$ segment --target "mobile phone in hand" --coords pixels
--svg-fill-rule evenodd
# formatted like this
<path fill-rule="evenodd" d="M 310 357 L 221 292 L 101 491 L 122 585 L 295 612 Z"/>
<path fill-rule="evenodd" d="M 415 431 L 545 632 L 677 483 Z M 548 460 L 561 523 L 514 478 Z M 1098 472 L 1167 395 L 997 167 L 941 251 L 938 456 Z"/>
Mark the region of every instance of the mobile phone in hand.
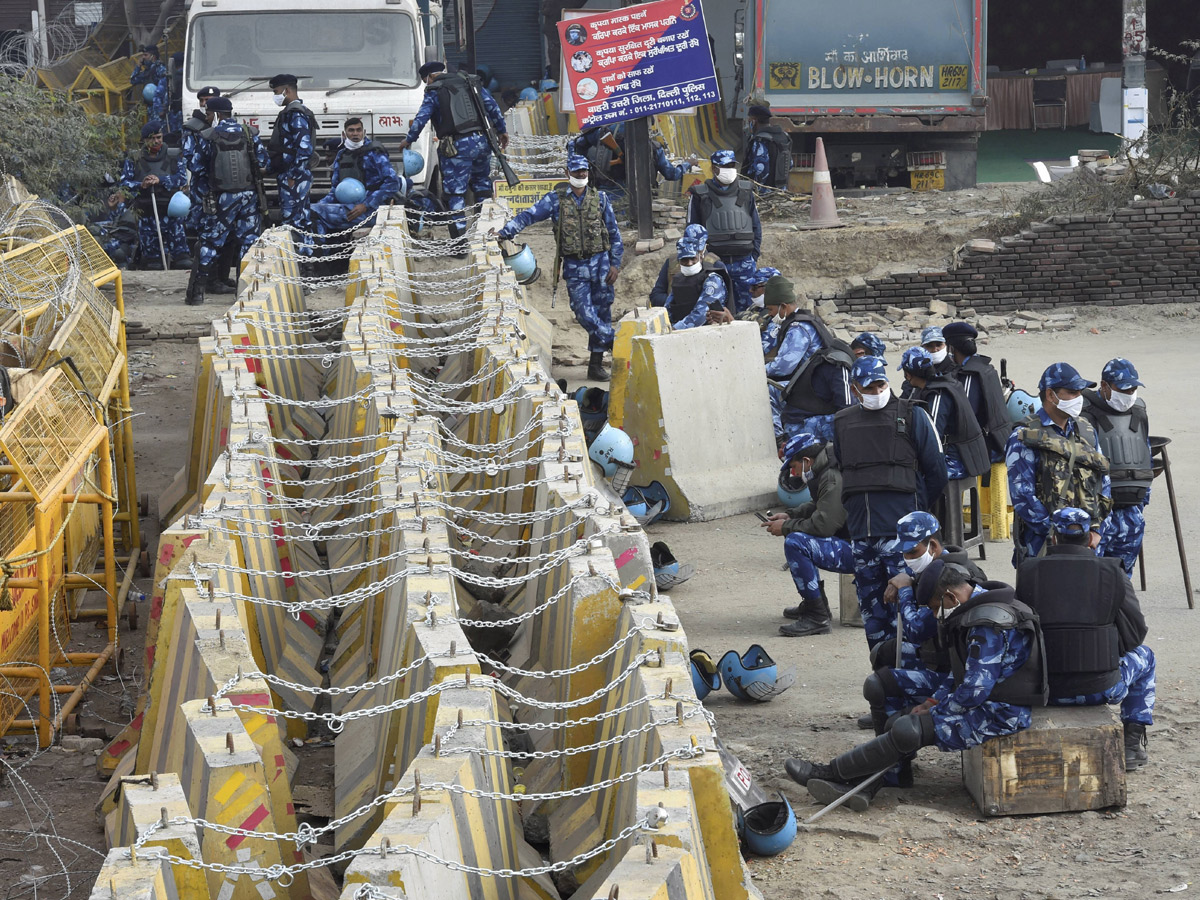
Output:
<path fill-rule="evenodd" d="M 769 516 L 760 512 L 755 512 L 756 517 L 761 521 L 765 523 L 769 521 Z"/>

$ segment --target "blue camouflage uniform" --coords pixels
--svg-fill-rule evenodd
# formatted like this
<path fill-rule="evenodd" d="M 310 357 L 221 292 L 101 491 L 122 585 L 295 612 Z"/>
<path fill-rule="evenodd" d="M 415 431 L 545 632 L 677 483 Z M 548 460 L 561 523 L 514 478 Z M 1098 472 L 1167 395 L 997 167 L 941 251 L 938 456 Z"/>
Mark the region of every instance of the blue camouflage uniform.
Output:
<path fill-rule="evenodd" d="M 1143 644 L 1120 656 L 1120 680 L 1103 692 L 1066 698 L 1051 698 L 1050 705 L 1086 705 L 1121 704 L 1121 721 L 1153 725 L 1153 710 L 1156 700 L 1156 661 L 1152 650 Z"/>
<path fill-rule="evenodd" d="M 1036 556 L 1041 553 L 1049 532 L 1051 510 L 1046 507 L 1037 495 L 1041 461 L 1038 451 L 1019 440 L 1021 429 L 1017 427 L 1009 437 L 1005 449 L 1005 460 L 1007 467 L 1011 502 L 1015 513 L 1022 521 L 1021 537 L 1025 556 Z M 1057 426 L 1043 407 L 1035 414 L 1043 425 L 1061 435 L 1071 437 L 1078 431 L 1077 419 L 1069 418 L 1064 429 Z M 1045 389 L 1048 376 L 1060 369 L 1069 370 L 1066 377 L 1072 376 L 1085 386 L 1094 384 L 1083 380 L 1072 367 L 1064 363 L 1056 363 L 1049 367 L 1043 375 L 1038 390 Z M 1106 498 L 1111 497 L 1111 483 L 1107 472 L 1103 477 L 1100 494 Z M 1019 558 L 1014 552 L 1014 562 Z M 1018 533 L 1014 530 L 1014 542 Z"/>
<path fill-rule="evenodd" d="M 798 592 L 804 599 L 815 600 L 820 597 L 821 571 L 852 575 L 856 570 L 852 546 L 849 541 L 838 537 L 817 537 L 799 532 L 794 532 L 785 536 L 784 553 L 791 576 Z"/>
<path fill-rule="evenodd" d="M 862 349 L 866 355 L 875 356 L 880 358 L 884 358 L 886 350 L 885 344 L 875 333 L 864 332 L 859 334 L 851 341 L 850 345 L 853 350 Z"/>
<path fill-rule="evenodd" d="M 969 652 L 965 661 L 965 670 L 961 681 L 948 680 L 942 683 L 932 695 L 935 704 L 930 712 L 934 725 L 936 746 L 945 751 L 970 749 L 991 738 L 1010 735 L 1029 727 L 1031 723 L 1031 708 L 1026 706 L 990 700 L 990 694 L 997 684 L 1010 677 L 1028 660 L 1030 653 L 1030 635 L 1018 630 L 1001 630 L 978 625 L 967 632 Z"/>
<path fill-rule="evenodd" d="M 189 196 L 192 205 L 185 220 L 187 229 L 197 232 L 200 227 L 203 209 L 203 202 L 208 193 L 208 181 L 207 170 L 199 174 L 192 169 L 192 161 L 195 155 L 200 140 L 197 133 L 189 129 L 182 129 L 181 134 L 181 151 L 186 167 L 190 173 Z"/>
<path fill-rule="evenodd" d="M 596 253 L 586 258 L 563 257 L 563 276 L 566 282 L 572 311 L 589 336 L 588 347 L 590 352 L 597 353 L 611 349 L 614 335 L 611 319 L 614 290 L 606 281 L 611 268 L 619 269 L 623 256 L 623 243 L 610 200 L 603 192 L 598 192 L 600 212 L 610 243 L 609 251 Z M 558 223 L 560 198 L 558 191 L 551 191 L 536 203 L 507 222 L 498 232 L 499 237 L 509 240 L 531 224 L 549 219 Z M 574 155 L 568 158 L 568 171 L 587 170 L 587 159 Z M 582 206 L 589 191 L 596 190 L 590 185 L 581 196 L 567 190 L 567 197 L 578 206 Z"/>
<path fill-rule="evenodd" d="M 1098 552 L 1100 556 L 1113 557 L 1121 560 L 1127 574 L 1132 576 L 1144 539 L 1145 525 L 1144 508 L 1150 502 L 1151 486 L 1147 484 L 1142 502 L 1113 508 L 1102 524 Z M 1107 363 L 1102 371 L 1102 381 L 1122 391 L 1127 391 L 1145 385 L 1139 380 L 1137 371 L 1129 360 L 1122 358 L 1114 358 Z"/>
<path fill-rule="evenodd" d="M 292 109 L 284 114 L 280 125 L 282 144 L 282 161 L 274 171 L 277 180 L 282 223 L 294 230 L 292 236 L 296 251 L 301 256 L 311 256 L 311 239 L 306 232 L 311 232 L 310 198 L 313 176 L 310 166 L 315 147 L 315 138 L 308 118 L 300 109 Z"/>
<path fill-rule="evenodd" d="M 750 283 L 757 268 L 757 261 L 761 253 L 762 239 L 761 221 L 752 197 L 750 211 L 753 227 L 753 252 L 742 255 L 731 255 L 719 254 L 733 280 L 736 299 L 735 315 L 751 306 Z M 735 153 L 730 150 L 721 150 L 712 154 L 711 161 L 716 168 L 736 167 Z M 702 206 L 692 197 L 689 201 L 687 221 L 694 224 L 707 225 L 701 220 Z M 705 182 L 713 192 L 726 194 L 739 189 L 737 181 L 727 186 L 723 185 L 714 177 Z"/>
<path fill-rule="evenodd" d="M 955 446 L 945 442 L 945 438 L 952 431 L 957 420 L 957 412 L 953 398 L 945 392 L 939 391 L 934 393 L 929 401 L 928 414 L 943 445 L 948 476 L 952 480 L 966 478 L 966 473 L 959 452 Z M 930 378 L 935 376 L 934 364 L 930 355 L 923 347 L 914 347 L 905 350 L 897 367 L 906 372 L 911 372 L 921 378 Z"/>
<path fill-rule="evenodd" d="M 871 648 L 885 640 L 895 637 L 894 615 L 883 599 L 887 583 L 893 576 L 907 570 L 896 525 L 902 517 L 917 509 L 926 509 L 941 495 L 947 483 L 944 455 L 929 417 L 919 406 L 912 413 L 912 439 L 918 459 L 918 490 L 915 495 L 894 491 L 875 491 L 844 495 L 848 529 L 855 563 L 855 584 L 867 642 Z M 861 387 L 888 380 L 883 359 L 865 355 L 856 361 L 850 376 Z M 839 460 L 844 458 L 834 429 L 834 454 Z"/>
<path fill-rule="evenodd" d="M 474 132 L 452 138 L 457 152 L 454 157 L 446 157 L 439 147 L 438 152 L 443 194 L 447 207 L 454 215 L 453 222 L 461 231 L 465 231 L 465 195 L 469 187 L 478 203 L 493 196 L 493 186 L 491 176 L 491 149 L 484 132 Z M 405 137 L 410 145 L 415 142 L 426 125 L 432 119 L 436 127 L 441 121 L 439 91 L 427 88 L 420 107 Z M 506 134 L 505 121 L 495 100 L 485 86 L 477 85 L 483 108 L 497 135 Z"/>
<path fill-rule="evenodd" d="M 231 238 L 236 242 L 238 249 L 236 260 L 240 260 L 248 251 L 262 231 L 262 218 L 255 189 L 243 191 L 223 191 L 214 198 L 213 212 L 202 214 L 198 250 L 199 271 L 206 275 L 211 274 L 214 261 Z M 189 166 L 194 174 L 207 177 L 211 169 L 216 149 L 211 141 L 198 138 Z M 265 171 L 269 163 L 269 157 L 258 136 L 255 132 L 252 136 L 253 152 L 261 171 Z M 219 120 L 214 127 L 221 134 L 238 135 L 244 127 L 235 119 L 228 117 Z"/>
<path fill-rule="evenodd" d="M 773 424 L 777 438 L 792 436 L 803 431 L 810 431 L 827 442 L 833 441 L 833 420 L 836 413 L 809 416 L 798 421 L 788 422 L 783 421 L 786 405 L 780 384 L 785 385 L 800 366 L 824 345 L 815 328 L 806 322 L 798 322 L 791 325 L 773 359 L 766 363 L 765 370 L 769 382 L 768 389 Z M 843 368 L 827 365 L 819 368 L 813 375 L 813 387 L 818 396 L 831 397 L 842 409 L 854 402 Z M 768 326 L 763 338 L 765 353 L 774 348 L 782 323 L 773 323 Z"/>
<path fill-rule="evenodd" d="M 651 307 L 665 307 L 671 288 L 671 259 L 663 261 L 656 279 L 649 296 Z M 682 237 L 696 243 L 702 255 L 706 253 L 708 232 L 703 226 L 693 224 L 685 227 Z"/>
<path fill-rule="evenodd" d="M 748 177 L 761 185 L 765 183 L 772 175 L 770 164 L 769 150 L 766 141 L 760 138 L 752 137 L 749 143 L 744 171 Z"/>
<path fill-rule="evenodd" d="M 654 168 L 666 181 L 680 181 L 691 166 L 687 163 L 673 164 L 669 161 L 664 144 L 656 138 L 651 138 Z M 598 146 L 601 140 L 610 131 L 603 127 L 597 126 L 586 129 L 568 140 L 567 147 L 568 153 L 588 157 L 590 151 Z M 603 188 L 619 197 L 624 195 L 624 162 L 602 175 L 611 182 Z M 624 149 L 624 123 L 619 123 L 611 131 L 620 146 Z"/>
<path fill-rule="evenodd" d="M 400 181 L 385 148 L 372 142 L 370 138 L 364 138 L 364 147 L 368 149 L 361 155 L 359 165 L 362 171 L 366 195 L 362 202 L 367 208 L 366 212 L 352 222 L 346 217 L 353 205 L 340 203 L 336 197 L 336 189 L 341 180 L 340 164 L 347 149 L 344 144 L 339 149 L 332 168 L 331 191 L 311 208 L 317 231 L 323 235 L 344 230 L 349 227 L 368 227 L 374 224 L 378 208 L 401 193 Z"/>
<path fill-rule="evenodd" d="M 166 66 L 157 57 L 148 62 L 142 61 L 137 64 L 130 75 L 130 84 L 135 85 L 145 85 L 149 83 L 155 84 L 156 90 L 153 100 L 148 102 L 143 99 L 148 109 L 147 121 L 161 120 L 165 117 L 169 100 L 167 83 L 168 77 Z"/>
<path fill-rule="evenodd" d="M 160 221 L 163 243 L 169 260 L 173 261 L 189 256 L 184 219 L 161 216 Z M 138 230 L 140 255 L 143 261 L 152 264 L 161 258 L 154 216 L 152 212 L 139 213 Z M 183 155 L 179 154 L 174 172 L 161 179 L 156 189 L 158 195 L 168 197 L 186 184 L 186 172 Z M 141 190 L 141 178 L 136 175 L 136 158 L 130 157 L 124 161 L 119 184 L 135 197 Z M 159 152 L 165 154 L 168 149 L 165 144 Z M 147 123 L 147 128 L 157 124 L 161 129 L 161 123 Z M 147 152 L 143 147 L 142 154 Z"/>
<path fill-rule="evenodd" d="M 705 279 L 700 294 L 693 307 L 685 317 L 671 326 L 675 330 L 682 330 L 705 325 L 709 308 L 725 306 L 726 300 L 726 283 L 719 273 L 711 272 Z M 677 242 L 677 259 L 703 258 L 703 244 L 682 236 Z M 672 295 L 668 294 L 666 303 L 668 307 L 672 302 Z"/>
<path fill-rule="evenodd" d="M 736 315 L 738 320 L 755 322 L 760 328 L 760 335 L 764 356 L 768 354 L 774 347 L 778 334 L 779 322 L 776 322 L 773 310 L 767 308 L 764 303 L 762 293 L 757 296 L 752 296 L 751 306 Z M 772 267 L 760 267 L 749 280 L 751 290 L 763 287 L 772 278 L 781 274 L 779 270 Z"/>

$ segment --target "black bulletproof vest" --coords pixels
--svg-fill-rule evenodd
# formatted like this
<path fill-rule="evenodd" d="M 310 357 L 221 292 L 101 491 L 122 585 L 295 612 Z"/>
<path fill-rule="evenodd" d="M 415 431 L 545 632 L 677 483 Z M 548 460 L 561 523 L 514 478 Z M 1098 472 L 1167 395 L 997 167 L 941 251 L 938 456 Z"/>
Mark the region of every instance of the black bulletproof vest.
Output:
<path fill-rule="evenodd" d="M 439 113 L 434 122 L 435 130 L 438 137 L 456 137 L 483 130 L 483 124 L 473 98 L 475 86 L 464 73 L 441 74 L 425 91 L 436 91 L 438 96 Z"/>
<path fill-rule="evenodd" d="M 1028 659 L 1013 675 L 995 685 L 988 700 L 1026 706 L 1044 706 L 1049 698 L 1044 661 L 1045 651 L 1038 616 L 1030 607 L 1015 598 L 1013 588 L 1000 582 L 989 581 L 979 585 L 986 589 L 954 610 L 944 621 L 944 641 L 950 652 L 952 670 L 956 683 L 962 679 L 970 649 L 968 642 L 969 630 L 975 627 L 990 627 L 999 630 L 1021 630 L 1030 635 L 1030 650 Z"/>
<path fill-rule="evenodd" d="M 915 389 L 911 395 L 912 399 L 921 401 L 931 408 L 936 394 L 943 393 L 954 404 L 954 415 L 949 431 L 943 438 L 946 444 L 954 446 L 968 476 L 974 477 L 988 473 L 991 464 L 987 444 L 979 424 L 971 410 L 967 396 L 961 385 L 951 378 L 930 378 L 924 388 Z"/>
<path fill-rule="evenodd" d="M 145 150 L 140 153 L 134 165 L 135 176 L 140 180 L 150 175 L 156 175 L 160 180 L 174 175 L 181 149 L 177 147 L 168 147 L 164 146 L 155 158 L 149 158 Z M 173 192 L 166 190 L 161 184 L 153 188 L 140 189 L 134 198 L 132 206 L 141 214 L 153 215 L 152 202 L 157 206 L 160 219 L 166 217 L 170 199 Z"/>
<path fill-rule="evenodd" d="M 768 125 L 756 132 L 754 137 L 763 141 L 768 151 L 768 174 L 765 185 L 782 189 L 787 187 L 788 174 L 791 168 L 791 153 L 792 145 L 790 136 L 777 125 Z"/>
<path fill-rule="evenodd" d="M 1126 507 L 1143 503 L 1153 478 L 1153 462 L 1148 440 L 1148 418 L 1144 402 L 1140 398 L 1128 412 L 1118 412 L 1110 407 L 1098 393 L 1087 389 L 1082 415 L 1093 425 L 1102 452 L 1109 462 L 1113 507 Z"/>
<path fill-rule="evenodd" d="M 843 407 L 828 398 L 820 397 L 815 390 L 814 379 L 821 367 L 834 365 L 848 372 L 852 366 L 855 356 L 849 345 L 834 336 L 820 319 L 810 314 L 796 311 L 781 325 L 773 352 L 778 354 L 788 330 L 798 323 L 806 323 L 813 327 L 821 341 L 822 347 L 811 355 L 791 374 L 782 394 L 786 405 L 794 411 L 802 411 L 804 415 L 800 416 L 794 413 L 785 421 L 792 421 L 814 415 L 832 415 Z"/>
<path fill-rule="evenodd" d="M 714 273 L 720 275 L 725 283 L 727 303 L 732 301 L 732 289 L 729 277 L 723 266 L 713 264 L 707 260 L 702 263 L 702 270 L 695 275 L 689 276 L 677 272 L 671 280 L 671 295 L 667 310 L 672 326 L 685 318 L 691 312 L 702 293 L 704 284 L 710 275 Z"/>
<path fill-rule="evenodd" d="M 749 182 L 739 178 L 735 191 L 716 191 L 711 180 L 695 186 L 692 191 L 701 205 L 701 217 L 709 235 L 707 246 L 709 250 L 723 257 L 748 255 L 754 251 L 754 220 L 751 210 L 753 202 L 752 188 Z"/>
<path fill-rule="evenodd" d="M 913 406 L 911 401 L 893 397 L 882 410 L 868 410 L 857 404 L 842 410 L 835 415 L 834 426 L 843 477 L 843 497 L 878 491 L 915 494 L 918 486 L 918 456 L 912 433 Z"/>
<path fill-rule="evenodd" d="M 940 631 L 918 648 L 922 663 L 930 670 L 944 673 L 952 671 L 949 649 L 944 643 L 942 635 Z M 975 583 L 982 584 L 988 580 L 986 575 L 976 562 L 969 558 L 965 550 L 953 545 L 943 545 L 944 554 L 939 558 L 948 563 L 955 563 L 966 569 Z"/>
<path fill-rule="evenodd" d="M 337 160 L 339 176 L 339 180 L 344 180 L 350 178 L 356 179 L 366 187 L 367 183 L 362 168 L 362 159 L 374 146 L 365 142 L 362 147 L 352 150 L 344 148 L 340 151 Z"/>
<path fill-rule="evenodd" d="M 979 382 L 981 390 L 981 407 L 978 420 L 989 449 L 1002 454 L 1008 439 L 1016 424 L 1013 420 L 1007 406 L 999 376 L 994 367 L 990 363 L 990 357 L 975 355 L 965 361 L 955 373 L 961 383 L 964 372 L 974 375 Z"/>
<path fill-rule="evenodd" d="M 222 132 L 213 127 L 201 133 L 201 137 L 213 144 L 213 153 L 209 167 L 209 188 L 215 194 L 251 191 L 255 184 L 254 159 L 247 130 L 244 125 L 237 133 Z"/>
<path fill-rule="evenodd" d="M 1049 547 L 1044 557 L 1026 559 L 1018 568 L 1016 597 L 1038 613 L 1045 640 L 1047 674 L 1052 698 L 1064 698 L 1102 692 L 1116 683 L 1120 677 L 1119 633 L 1115 623 L 1124 596 L 1126 576 L 1118 559 L 1096 557 L 1087 547 L 1062 545 Z"/>

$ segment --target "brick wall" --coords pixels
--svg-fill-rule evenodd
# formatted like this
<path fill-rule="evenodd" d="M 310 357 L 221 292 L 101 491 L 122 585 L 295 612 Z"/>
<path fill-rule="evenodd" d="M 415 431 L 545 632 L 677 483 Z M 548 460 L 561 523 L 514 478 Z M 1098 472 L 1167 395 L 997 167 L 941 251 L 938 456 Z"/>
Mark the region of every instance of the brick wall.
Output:
<path fill-rule="evenodd" d="M 959 309 L 972 308 L 977 315 L 1090 304 L 1107 306 L 1194 301 L 1200 297 L 1200 191 L 1173 199 L 1140 201 L 1109 215 L 1077 215 L 1054 217 L 1023 232 L 997 241 L 970 241 L 961 252 L 956 267 L 949 271 L 924 269 L 871 280 L 833 296 L 840 312 L 851 314 L 883 311 L 886 306 L 917 307 L 936 299 L 953 303 Z"/>

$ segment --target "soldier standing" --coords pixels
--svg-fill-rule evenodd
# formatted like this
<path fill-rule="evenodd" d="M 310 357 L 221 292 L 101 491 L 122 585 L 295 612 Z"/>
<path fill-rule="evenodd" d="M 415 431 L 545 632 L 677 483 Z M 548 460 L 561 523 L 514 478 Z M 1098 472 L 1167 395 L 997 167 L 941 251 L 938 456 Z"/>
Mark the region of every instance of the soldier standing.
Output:
<path fill-rule="evenodd" d="M 745 179 L 739 179 L 736 159 L 733 150 L 719 150 L 711 155 L 715 177 L 691 188 L 687 222 L 705 226 L 709 235 L 708 247 L 721 258 L 734 280 L 737 298 L 735 315 L 751 306 L 750 283 L 757 268 L 757 261 L 761 253 L 762 229 L 756 206 L 752 183 Z"/>
<path fill-rule="evenodd" d="M 142 98 L 148 109 L 147 121 L 162 121 L 166 116 L 168 104 L 168 79 L 166 67 L 161 61 L 159 49 L 154 44 L 141 47 L 140 59 L 130 75 L 130 84 L 137 85 L 155 84 L 155 92 L 153 98 L 149 100 Z"/>
<path fill-rule="evenodd" d="M 311 256 L 310 219 L 310 192 L 313 178 L 312 168 L 316 161 L 315 146 L 317 127 L 315 116 L 298 98 L 296 75 L 278 74 L 270 79 L 269 85 L 274 94 L 274 102 L 283 108 L 276 118 L 269 142 L 270 171 L 276 175 L 279 192 L 282 222 L 293 230 L 293 239 L 298 255 Z"/>

